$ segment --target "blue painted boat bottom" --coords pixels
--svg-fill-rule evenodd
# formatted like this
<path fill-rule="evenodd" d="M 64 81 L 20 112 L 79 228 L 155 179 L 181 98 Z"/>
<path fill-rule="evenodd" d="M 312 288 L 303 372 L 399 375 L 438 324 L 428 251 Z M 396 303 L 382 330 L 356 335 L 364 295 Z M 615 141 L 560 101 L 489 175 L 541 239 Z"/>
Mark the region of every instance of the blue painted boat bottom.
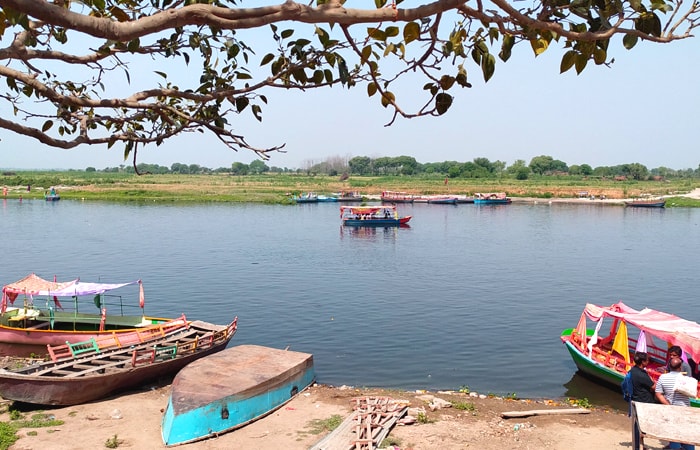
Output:
<path fill-rule="evenodd" d="M 162 422 L 162 437 L 165 445 L 176 445 L 208 438 L 243 426 L 268 414 L 283 405 L 311 384 L 315 378 L 312 355 L 251 345 L 243 345 L 228 349 L 185 367 L 174 379 L 170 398 Z"/>

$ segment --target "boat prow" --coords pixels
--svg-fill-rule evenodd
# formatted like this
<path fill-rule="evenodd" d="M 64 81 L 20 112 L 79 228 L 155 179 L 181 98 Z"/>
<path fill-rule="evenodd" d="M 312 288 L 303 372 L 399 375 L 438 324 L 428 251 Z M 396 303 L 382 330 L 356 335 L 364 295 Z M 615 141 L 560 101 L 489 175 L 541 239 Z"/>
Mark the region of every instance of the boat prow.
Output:
<path fill-rule="evenodd" d="M 162 438 L 166 446 L 178 445 L 212 437 L 241 427 L 268 414 L 283 405 L 311 384 L 315 377 L 312 354 L 276 349 L 253 345 L 240 345 L 196 361 L 180 371 L 173 381 L 171 395 L 162 420 Z"/>

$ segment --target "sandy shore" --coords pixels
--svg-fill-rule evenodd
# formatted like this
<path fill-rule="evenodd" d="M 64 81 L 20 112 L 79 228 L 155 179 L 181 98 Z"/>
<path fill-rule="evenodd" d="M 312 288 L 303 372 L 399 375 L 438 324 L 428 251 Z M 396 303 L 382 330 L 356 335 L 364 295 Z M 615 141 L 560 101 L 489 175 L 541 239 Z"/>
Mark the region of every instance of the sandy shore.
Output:
<path fill-rule="evenodd" d="M 309 448 L 329 433 L 320 426 L 334 416 L 344 419 L 352 412 L 351 398 L 368 396 L 388 396 L 408 402 L 412 413 L 425 410 L 425 422 L 411 425 L 393 426 L 384 446 L 403 450 L 416 449 L 542 450 L 630 449 L 631 445 L 630 419 L 622 412 L 599 407 L 586 414 L 563 414 L 533 416 L 506 420 L 500 415 L 505 411 L 523 411 L 570 408 L 573 412 L 576 407 L 565 402 L 544 400 L 518 400 L 454 393 L 407 392 L 376 389 L 361 389 L 314 385 L 273 413 L 240 429 L 207 440 L 179 446 L 184 449 L 300 450 Z M 97 402 L 81 405 L 48 409 L 31 408 L 23 413 L 27 416 L 43 411 L 66 423 L 49 428 L 21 429 L 18 434 L 21 438 L 10 448 L 14 450 L 42 449 L 65 450 L 105 448 L 107 440 L 116 440 L 119 448 L 142 449 L 165 449 L 160 433 L 162 413 L 167 404 L 170 386 L 166 384 L 127 393 Z M 449 402 L 454 406 L 433 411 L 429 405 L 433 396 Z M 647 438 L 647 449 L 660 450 L 664 443 Z M 9 420 L 8 413 L 3 413 L 2 421 Z"/>

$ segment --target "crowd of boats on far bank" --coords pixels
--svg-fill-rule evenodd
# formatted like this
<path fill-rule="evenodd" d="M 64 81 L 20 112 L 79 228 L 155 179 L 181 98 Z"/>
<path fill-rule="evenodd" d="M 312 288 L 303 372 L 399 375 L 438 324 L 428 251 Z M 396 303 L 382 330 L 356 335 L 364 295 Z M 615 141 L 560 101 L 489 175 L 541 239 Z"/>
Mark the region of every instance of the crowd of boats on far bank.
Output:
<path fill-rule="evenodd" d="M 340 213 L 341 221 L 344 226 L 359 227 L 389 227 L 394 226 L 409 227 L 408 223 L 413 216 L 399 216 L 397 210 L 397 204 L 423 203 L 445 205 L 469 204 L 482 205 L 509 205 L 513 200 L 504 192 L 476 193 L 472 195 L 452 195 L 448 194 L 424 195 L 395 191 L 384 191 L 379 195 L 363 195 L 357 191 L 345 191 L 328 195 L 321 195 L 314 192 L 307 192 L 291 196 L 292 200 L 299 204 L 338 202 L 346 204 L 359 202 L 363 206 L 340 206 Z M 655 198 L 646 196 L 623 202 L 626 207 L 653 208 L 663 208 L 666 202 L 664 198 Z M 366 202 L 381 201 L 381 206 L 366 206 Z M 596 200 L 594 196 L 589 197 L 586 192 L 586 199 Z"/>

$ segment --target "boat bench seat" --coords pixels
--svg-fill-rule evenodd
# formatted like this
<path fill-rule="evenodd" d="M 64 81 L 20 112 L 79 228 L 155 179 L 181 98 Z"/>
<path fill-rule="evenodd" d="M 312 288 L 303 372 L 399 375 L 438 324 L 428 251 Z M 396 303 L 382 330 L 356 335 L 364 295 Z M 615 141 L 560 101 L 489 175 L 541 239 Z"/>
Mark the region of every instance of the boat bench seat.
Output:
<path fill-rule="evenodd" d="M 70 344 L 72 343 L 66 342 L 66 343 L 71 352 L 73 357 L 86 353 L 92 353 L 90 352 L 99 353 L 100 349 L 95 339 L 91 338 L 89 340 Z"/>

